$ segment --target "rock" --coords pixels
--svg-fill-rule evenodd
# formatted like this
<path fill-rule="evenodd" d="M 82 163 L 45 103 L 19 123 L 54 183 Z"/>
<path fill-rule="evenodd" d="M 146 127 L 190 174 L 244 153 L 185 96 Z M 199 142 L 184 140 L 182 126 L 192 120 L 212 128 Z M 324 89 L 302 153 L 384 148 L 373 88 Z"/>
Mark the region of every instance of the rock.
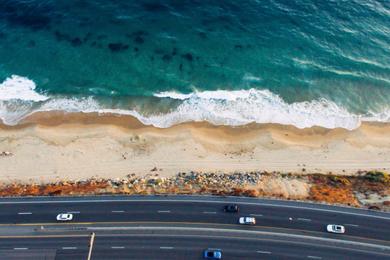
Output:
<path fill-rule="evenodd" d="M 153 172 L 158 170 L 157 167 L 152 168 L 150 171 L 152 171 Z"/>
<path fill-rule="evenodd" d="M 142 37 L 138 35 L 138 37 L 137 35 L 134 39 L 134 42 L 137 44 L 143 44 L 144 42 L 144 41 L 143 37 Z"/>
<path fill-rule="evenodd" d="M 170 54 L 166 54 L 162 56 L 162 60 L 165 62 L 170 62 L 172 60 L 172 56 Z"/>
<path fill-rule="evenodd" d="M 370 205 L 368 208 L 368 209 L 373 210 L 380 210 L 382 209 L 378 206 L 374 205 Z"/>
<path fill-rule="evenodd" d="M 8 151 L 4 151 L 0 153 L 0 156 L 6 157 L 11 156 L 14 154 Z"/>
<path fill-rule="evenodd" d="M 77 37 L 75 39 L 74 37 L 71 41 L 72 46 L 76 47 L 81 45 L 82 43 L 81 39 Z"/>
<path fill-rule="evenodd" d="M 123 51 L 128 49 L 129 45 L 127 45 L 120 43 L 110 43 L 109 45 L 108 43 L 108 48 L 113 52 L 118 52 Z"/>
<path fill-rule="evenodd" d="M 191 53 L 187 53 L 180 56 L 183 56 L 181 57 L 187 60 L 188 61 L 192 62 L 193 60 L 193 55 Z"/>
<path fill-rule="evenodd" d="M 389 200 L 387 201 L 383 201 L 383 205 L 386 206 L 390 206 L 390 201 Z"/>

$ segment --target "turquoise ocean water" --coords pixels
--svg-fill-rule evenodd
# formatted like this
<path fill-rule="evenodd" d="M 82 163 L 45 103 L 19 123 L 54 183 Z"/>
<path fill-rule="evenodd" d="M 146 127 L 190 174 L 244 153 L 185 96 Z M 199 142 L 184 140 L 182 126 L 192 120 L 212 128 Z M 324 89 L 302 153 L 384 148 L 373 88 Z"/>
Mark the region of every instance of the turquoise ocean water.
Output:
<path fill-rule="evenodd" d="M 24 117 L 36 111 L 62 110 L 70 112 L 108 112 L 133 115 L 144 123 L 162 127 L 190 121 L 207 121 L 214 124 L 243 125 L 251 122 L 288 124 L 302 128 L 316 125 L 331 128 L 341 127 L 354 130 L 363 121 L 390 121 L 390 0 L 324 0 L 224 0 L 217 1 L 161 0 L 138 1 L 120 0 L 0 0 L 0 117 L 6 124 L 16 124 Z"/>

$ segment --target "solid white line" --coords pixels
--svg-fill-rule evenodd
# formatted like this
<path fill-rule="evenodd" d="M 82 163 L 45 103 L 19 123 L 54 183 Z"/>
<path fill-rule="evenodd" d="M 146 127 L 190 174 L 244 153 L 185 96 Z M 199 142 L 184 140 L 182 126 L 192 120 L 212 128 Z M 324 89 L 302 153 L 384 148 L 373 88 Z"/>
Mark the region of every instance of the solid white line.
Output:
<path fill-rule="evenodd" d="M 343 225 L 348 226 L 359 227 L 359 225 L 353 224 L 345 224 Z"/>
<path fill-rule="evenodd" d="M 175 247 L 160 247 L 160 249 L 166 250 L 170 250 L 174 248 Z"/>
<path fill-rule="evenodd" d="M 70 211 L 66 213 L 75 214 L 79 214 L 81 212 L 79 211 Z"/>
<path fill-rule="evenodd" d="M 172 211 L 168 210 L 159 210 L 158 213 L 169 213 Z"/>
<path fill-rule="evenodd" d="M 215 212 L 211 212 L 205 211 L 202 213 L 207 214 L 217 214 L 217 212 L 213 211 Z"/>
<path fill-rule="evenodd" d="M 68 250 L 77 249 L 77 247 L 62 247 L 63 250 Z"/>
<path fill-rule="evenodd" d="M 19 212 L 18 215 L 30 215 L 33 213 L 29 212 Z"/>
<path fill-rule="evenodd" d="M 264 254 L 271 254 L 271 252 L 269 251 L 256 251 L 257 253 Z"/>
<path fill-rule="evenodd" d="M 172 200 L 160 199 L 104 199 L 102 200 L 70 200 L 64 201 L 60 200 L 42 201 L 6 201 L 4 202 L 0 201 L 0 205 L 3 204 L 47 204 L 70 203 L 91 203 L 114 202 L 182 202 L 205 203 L 228 204 L 230 201 L 223 201 L 201 200 L 182 200 L 176 199 Z M 266 206 L 284 208 L 291 208 L 307 210 L 328 212 L 348 215 L 352 215 L 372 218 L 376 218 L 381 219 L 390 220 L 390 217 L 386 217 L 382 216 L 374 215 L 344 211 L 343 210 L 347 210 L 348 208 L 341 210 L 329 209 L 316 208 L 312 207 L 298 206 L 278 204 L 267 203 L 259 202 L 243 202 L 238 203 L 245 205 Z M 311 206 L 315 205 L 313 202 Z"/>
<path fill-rule="evenodd" d="M 123 249 L 126 247 L 122 246 L 111 246 L 112 249 Z"/>
<path fill-rule="evenodd" d="M 29 248 L 14 248 L 14 250 L 27 250 Z"/>
<path fill-rule="evenodd" d="M 255 216 L 262 217 L 264 215 L 260 214 L 250 214 L 250 216 Z"/>
<path fill-rule="evenodd" d="M 311 220 L 312 219 L 301 218 L 297 218 L 298 220 L 310 222 Z"/>
<path fill-rule="evenodd" d="M 309 255 L 308 257 L 307 255 L 307 258 L 314 259 L 322 259 L 322 257 L 314 256 Z"/>
<path fill-rule="evenodd" d="M 124 211 L 122 210 L 114 210 L 110 212 L 114 213 L 124 213 Z"/>

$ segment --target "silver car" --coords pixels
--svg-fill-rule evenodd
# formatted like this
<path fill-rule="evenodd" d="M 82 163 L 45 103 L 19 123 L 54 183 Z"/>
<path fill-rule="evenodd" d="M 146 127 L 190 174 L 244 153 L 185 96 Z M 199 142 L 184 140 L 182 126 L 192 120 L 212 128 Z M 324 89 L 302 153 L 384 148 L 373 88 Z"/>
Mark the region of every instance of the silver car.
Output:
<path fill-rule="evenodd" d="M 62 214 L 58 214 L 56 218 L 58 222 L 59 221 L 71 221 L 73 218 L 73 214 L 67 213 L 60 213 Z"/>
<path fill-rule="evenodd" d="M 256 219 L 253 217 L 240 217 L 239 220 L 239 224 L 248 225 L 255 225 L 256 223 Z"/>
<path fill-rule="evenodd" d="M 336 233 L 341 234 L 345 233 L 345 227 L 341 225 L 332 224 L 328 224 L 327 227 L 327 231 L 331 233 Z"/>

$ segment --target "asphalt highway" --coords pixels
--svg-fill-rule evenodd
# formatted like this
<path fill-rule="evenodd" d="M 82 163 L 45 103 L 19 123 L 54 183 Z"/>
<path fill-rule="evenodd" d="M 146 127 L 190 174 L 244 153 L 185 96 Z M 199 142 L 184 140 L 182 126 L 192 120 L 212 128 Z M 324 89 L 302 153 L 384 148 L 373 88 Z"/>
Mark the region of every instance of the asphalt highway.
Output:
<path fill-rule="evenodd" d="M 217 248 L 222 250 L 224 259 L 341 259 L 383 259 L 390 256 L 389 254 L 358 249 L 348 249 L 326 245 L 269 239 L 265 237 L 249 238 L 222 236 L 205 236 L 193 235 L 188 231 L 186 236 L 161 234 L 144 235 L 140 234 L 125 235 L 121 234 L 113 235 L 97 235 L 92 253 L 93 259 L 202 259 L 202 251 L 206 248 Z M 89 237 L 65 237 L 54 237 L 18 238 L 0 239 L 0 259 L 6 259 L 3 252 L 15 252 L 24 256 L 29 252 L 40 251 L 42 259 L 86 259 L 88 252 Z M 54 258 L 53 251 L 56 254 Z"/>
<path fill-rule="evenodd" d="M 72 223 L 106 223 L 129 222 L 160 222 L 209 223 L 236 225 L 240 216 L 252 216 L 256 218 L 258 226 L 291 229 L 318 232 L 325 232 L 326 224 L 343 224 L 346 228 L 346 235 L 351 236 L 383 240 L 388 241 L 390 237 L 390 215 L 367 215 L 364 211 L 357 213 L 353 211 L 337 211 L 337 208 L 330 211 L 317 208 L 293 207 L 295 203 L 291 202 L 288 207 L 271 205 L 263 203 L 253 204 L 245 200 L 234 198 L 229 198 L 223 201 L 215 201 L 209 198 L 203 199 L 199 198 L 192 200 L 183 201 L 178 197 L 155 200 L 141 197 L 141 198 L 123 201 L 119 200 L 105 201 L 97 201 L 70 200 L 60 201 L 53 199 L 47 203 L 38 200 L 33 203 L 5 203 L 0 200 L 0 224 L 31 224 L 40 223 L 44 224 L 57 223 L 56 214 L 68 212 L 75 214 Z M 223 206 L 230 203 L 238 204 L 240 208 L 240 213 L 224 213 Z"/>
<path fill-rule="evenodd" d="M 0 199 L 0 259 L 50 259 L 50 255 L 55 255 L 55 259 L 86 259 L 89 239 L 88 235 L 95 226 L 96 236 L 93 259 L 201 259 L 201 250 L 210 247 L 223 249 L 224 259 L 335 259 L 341 257 L 345 259 L 390 259 L 390 214 L 357 209 L 305 203 L 230 197 L 225 198 L 217 197 L 187 196 L 150 197 L 146 196 L 132 197 L 110 197 L 45 198 Z M 201 234 L 196 234 L 191 230 L 187 230 L 183 233 L 172 235 L 172 231 L 164 234 L 159 234 L 153 227 L 162 226 L 168 228 L 188 226 L 196 226 L 195 230 L 201 230 L 203 226 L 211 229 Z M 346 228 L 346 234 L 341 235 L 325 233 L 326 224 L 343 224 Z M 239 216 L 254 216 L 257 220 L 256 226 L 242 226 L 237 224 Z M 55 216 L 60 213 L 74 213 L 74 221 L 66 223 L 58 223 Z M 15 236 L 17 228 L 28 228 L 41 227 L 41 231 L 27 235 Z M 222 208 L 227 204 L 239 204 L 240 213 L 225 213 Z M 153 233 L 147 234 L 143 231 L 135 232 L 125 227 L 149 226 Z M 292 234 L 291 238 L 272 237 L 262 232 Z M 383 248 L 366 247 L 357 244 L 382 245 Z M 324 241 L 313 241 L 304 237 L 320 238 Z M 231 230 L 240 235 L 220 233 Z M 77 233 L 74 228 L 89 227 Z M 30 258 L 23 258 L 27 251 L 31 251 Z M 121 232 L 113 231 L 116 227 L 125 228 Z M 47 236 L 56 232 L 56 238 Z M 38 254 L 46 254 L 44 258 L 39 258 Z M 349 240 L 356 243 L 347 246 Z M 258 232 L 254 236 L 247 232 Z M 218 229 L 219 233 L 209 234 Z M 17 254 L 21 258 L 11 258 Z M 15 231 L 9 231 L 11 226 Z M 37 258 L 31 258 L 35 253 Z"/>

